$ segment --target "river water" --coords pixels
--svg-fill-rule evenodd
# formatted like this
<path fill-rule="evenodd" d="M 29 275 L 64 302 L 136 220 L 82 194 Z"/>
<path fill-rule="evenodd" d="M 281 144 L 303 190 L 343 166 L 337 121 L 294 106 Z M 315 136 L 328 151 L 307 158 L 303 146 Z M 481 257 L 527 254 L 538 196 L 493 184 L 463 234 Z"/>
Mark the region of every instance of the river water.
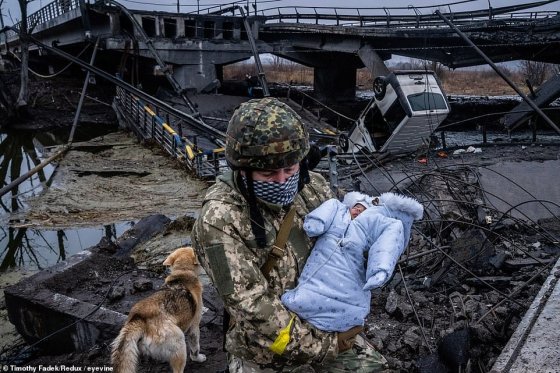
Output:
<path fill-rule="evenodd" d="M 52 181 L 56 169 L 52 164 L 47 166 L 1 198 L 0 225 L 0 274 L 7 271 L 19 269 L 33 272 L 39 269 L 45 268 L 64 260 L 71 255 L 95 245 L 105 236 L 113 240 L 134 224 L 133 222 L 75 229 L 53 230 L 44 230 L 25 227 L 25 222 L 9 222 L 11 213 L 26 211 L 27 205 L 25 200 L 39 195 Z M 36 133 L 32 132 L 0 133 L 0 177 L 6 185 L 38 164 L 44 159 L 45 150 L 49 147 L 66 143 L 68 135 L 66 131 L 60 132 L 46 132 Z M 77 130 L 76 141 L 84 141 L 108 132 L 108 129 L 94 129 L 89 128 Z"/>

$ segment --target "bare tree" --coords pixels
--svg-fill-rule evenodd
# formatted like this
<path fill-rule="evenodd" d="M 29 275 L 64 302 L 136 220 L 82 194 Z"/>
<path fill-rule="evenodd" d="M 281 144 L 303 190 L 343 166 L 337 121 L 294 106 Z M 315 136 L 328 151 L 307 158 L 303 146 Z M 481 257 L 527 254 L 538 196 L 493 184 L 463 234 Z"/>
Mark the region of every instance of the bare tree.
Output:
<path fill-rule="evenodd" d="M 284 62 L 285 60 L 279 56 L 275 55 L 272 55 L 272 66 L 275 71 L 281 71 L 283 68 Z"/>
<path fill-rule="evenodd" d="M 28 69 L 29 61 L 29 37 L 31 33 L 31 28 L 29 27 L 27 13 L 27 6 L 33 0 L 18 0 L 21 14 L 21 18 L 19 30 L 21 67 L 20 84 L 20 89 L 16 103 L 16 108 L 19 114 L 24 113 L 27 109 L 27 103 L 29 95 L 29 89 L 28 85 L 29 81 L 29 73 Z"/>
<path fill-rule="evenodd" d="M 2 9 L 2 6 L 4 2 L 4 0 L 0 0 L 0 28 L 4 29 L 4 21 Z M 1 38 L 4 38 L 5 41 L 7 41 L 5 32 L 4 34 L 3 32 L 1 36 L 0 34 L 0 44 L 1 42 Z"/>
<path fill-rule="evenodd" d="M 534 86 L 539 86 L 545 81 L 548 76 L 552 71 L 552 65 L 547 63 L 534 61 L 525 60 L 521 62 L 520 69 L 522 74 L 524 78 L 530 82 Z"/>
<path fill-rule="evenodd" d="M 410 58 L 405 62 L 399 62 L 395 67 L 396 69 L 409 70 L 431 70 L 435 72 L 438 77 L 443 81 L 448 70 L 441 62 L 419 59 L 414 58 Z"/>
<path fill-rule="evenodd" d="M 0 107 L 4 107 L 6 111 L 8 119 L 15 116 L 14 103 L 14 98 L 13 98 L 8 85 L 4 83 L 4 80 L 0 76 Z M 0 0 L 0 26 L 3 30 L 4 26 L 3 15 L 2 10 L 2 6 L 5 0 Z M 2 37 L 6 40 L 6 36 L 4 32 L 0 36 L 1 39 Z M 0 59 L 2 59 L 1 55 Z M 1 40 L 0 38 L 0 44 Z M 7 48 L 7 42 L 6 45 Z"/>

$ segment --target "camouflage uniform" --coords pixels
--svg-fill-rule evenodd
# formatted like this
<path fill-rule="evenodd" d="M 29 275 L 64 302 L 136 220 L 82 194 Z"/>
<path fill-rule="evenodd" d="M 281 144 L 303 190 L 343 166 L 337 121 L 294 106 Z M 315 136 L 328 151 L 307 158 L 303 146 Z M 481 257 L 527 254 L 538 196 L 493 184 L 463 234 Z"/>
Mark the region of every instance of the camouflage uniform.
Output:
<path fill-rule="evenodd" d="M 230 366 L 238 371 L 289 371 L 293 372 L 322 371 L 356 371 L 369 372 L 378 371 L 386 360 L 370 347 L 348 350 L 338 356 L 337 334 L 320 331 L 288 311 L 281 303 L 280 296 L 288 289 L 294 288 L 314 243 L 303 231 L 303 217 L 328 199 L 333 198 L 333 194 L 324 178 L 318 174 L 310 172 L 310 182 L 298 194 L 293 203 L 296 208 L 296 214 L 286 247 L 286 252 L 269 274 L 269 281 L 264 276 L 260 269 L 266 261 L 287 209 L 261 200 L 257 202 L 263 218 L 266 237 L 266 247 L 259 248 L 250 221 L 250 209 L 236 182 L 240 175 L 238 170 L 218 177 L 216 184 L 209 189 L 203 203 L 202 211 L 193 228 L 192 236 L 193 244 L 201 263 L 217 288 L 231 317 L 231 322 L 226 338 L 226 350 L 233 355 Z M 245 156 L 250 156 L 254 168 L 280 168 L 294 164 L 300 161 L 293 153 L 295 149 L 308 149 L 306 130 L 299 131 L 292 129 L 280 135 L 289 138 L 281 143 L 277 142 L 269 146 L 264 135 L 256 137 L 262 142 L 260 150 L 270 151 L 268 157 L 256 157 L 255 147 L 249 147 Z M 290 119 L 291 113 L 275 112 L 279 103 L 273 102 L 273 109 L 269 110 L 266 105 L 257 107 L 256 114 L 238 109 L 232 118 L 243 116 L 248 128 L 258 127 L 254 118 L 263 115 L 269 123 L 280 121 L 273 127 L 282 131 L 282 122 Z M 244 134 L 232 134 L 228 127 L 229 154 L 226 145 L 226 157 L 233 166 L 244 166 L 243 150 L 239 149 L 232 153 L 231 149 Z M 270 163 L 270 155 L 281 153 L 290 148 L 280 162 L 286 162 L 285 166 Z M 274 99 L 265 99 L 260 101 L 266 103 Z M 256 162 L 263 167 L 255 167 Z"/>

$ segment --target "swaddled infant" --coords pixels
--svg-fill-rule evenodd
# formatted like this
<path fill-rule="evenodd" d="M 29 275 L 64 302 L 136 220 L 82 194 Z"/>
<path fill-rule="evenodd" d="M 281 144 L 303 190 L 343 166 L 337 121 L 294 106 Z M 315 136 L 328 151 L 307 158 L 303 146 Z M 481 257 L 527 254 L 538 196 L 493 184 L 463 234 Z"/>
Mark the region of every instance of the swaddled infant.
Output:
<path fill-rule="evenodd" d="M 305 217 L 304 228 L 309 236 L 318 238 L 300 277 L 296 288 L 288 291 L 281 298 L 286 307 L 321 330 L 330 331 L 345 331 L 355 326 L 362 325 L 370 309 L 371 290 L 382 286 L 391 277 L 398 259 L 409 242 L 412 222 L 421 218 L 423 214 L 423 207 L 414 199 L 387 192 L 376 199 L 358 192 L 349 192 L 341 202 L 334 198 L 325 202 Z M 368 265 L 364 265 L 366 252 Z"/>

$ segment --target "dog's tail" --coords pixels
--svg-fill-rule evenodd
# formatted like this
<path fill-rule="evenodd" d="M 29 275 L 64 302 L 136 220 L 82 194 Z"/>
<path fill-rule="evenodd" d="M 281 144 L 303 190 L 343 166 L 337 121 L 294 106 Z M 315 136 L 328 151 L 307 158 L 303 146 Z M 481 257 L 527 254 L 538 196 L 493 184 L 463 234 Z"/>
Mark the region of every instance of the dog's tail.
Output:
<path fill-rule="evenodd" d="M 136 368 L 139 354 L 138 343 L 143 334 L 143 322 L 140 320 L 132 320 L 127 322 L 111 345 L 112 349 L 111 362 L 115 373 L 129 373 L 136 372 Z"/>

